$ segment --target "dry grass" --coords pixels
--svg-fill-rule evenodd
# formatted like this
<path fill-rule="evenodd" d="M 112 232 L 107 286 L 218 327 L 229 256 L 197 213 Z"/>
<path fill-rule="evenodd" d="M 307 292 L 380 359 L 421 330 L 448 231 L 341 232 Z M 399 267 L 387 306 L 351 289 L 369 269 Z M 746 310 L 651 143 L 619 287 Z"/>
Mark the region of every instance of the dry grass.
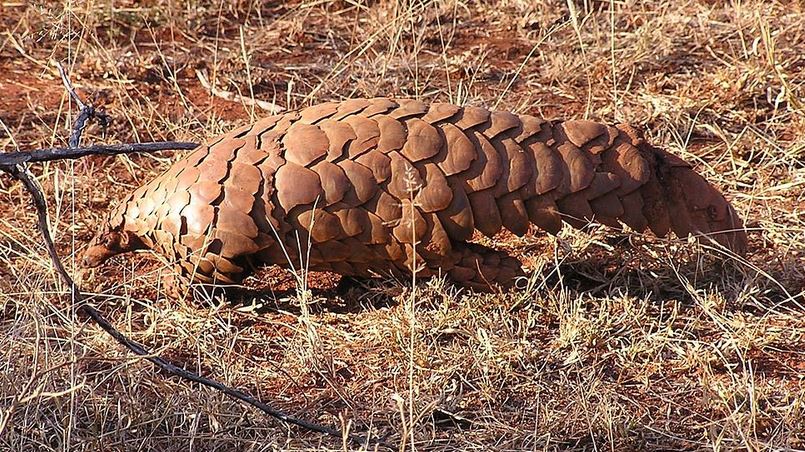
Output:
<path fill-rule="evenodd" d="M 252 392 L 278 407 L 324 423 L 372 431 L 412 450 L 782 450 L 805 449 L 805 42 L 805 12 L 800 2 L 747 0 L 617 1 L 502 0 L 497 2 L 320 0 L 285 5 L 281 2 L 123 2 L 70 0 L 55 5 L 4 1 L 0 7 L 0 150 L 64 144 L 74 112 L 48 59 L 65 60 L 80 91 L 103 104 L 117 120 L 104 138 L 94 129 L 85 139 L 107 142 L 177 138 L 199 140 L 264 114 L 253 102 L 235 102 L 208 95 L 195 74 L 202 70 L 217 89 L 293 108 L 325 100 L 386 94 L 473 103 L 554 117 L 588 117 L 636 124 L 658 143 L 687 158 L 730 196 L 752 233 L 749 259 L 723 265 L 695 244 L 597 231 L 590 235 L 566 231 L 559 237 L 504 238 L 504 246 L 525 260 L 535 275 L 526 289 L 491 296 L 459 291 L 443 281 L 386 283 L 340 298 L 328 289 L 332 276 L 311 275 L 311 290 L 280 299 L 264 292 L 237 306 L 210 301 L 170 301 L 159 296 L 160 265 L 146 253 L 119 259 L 81 282 L 107 295 L 97 305 L 124 331 L 173 360 Z M 76 316 L 35 232 L 35 216 L 20 186 L 0 178 L 0 450 L 215 450 L 342 449 L 340 442 L 287 428 L 216 393 L 159 374 L 112 343 L 99 329 Z M 178 157 L 91 158 L 34 168 L 47 191 L 54 234 L 70 268 L 107 206 Z M 293 277 L 273 271 L 252 285 L 293 288 Z M 470 421 L 445 426 L 443 411 L 454 412 Z"/>

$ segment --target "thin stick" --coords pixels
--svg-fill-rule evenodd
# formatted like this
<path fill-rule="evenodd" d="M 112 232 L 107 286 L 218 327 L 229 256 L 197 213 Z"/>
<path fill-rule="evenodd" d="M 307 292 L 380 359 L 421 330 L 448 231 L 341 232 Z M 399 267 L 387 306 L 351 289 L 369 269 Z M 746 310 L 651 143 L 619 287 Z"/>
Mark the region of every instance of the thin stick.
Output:
<path fill-rule="evenodd" d="M 251 97 L 247 97 L 228 91 L 220 89 L 212 85 L 203 72 L 197 69 L 195 72 L 198 79 L 202 86 L 215 96 L 228 101 L 242 103 L 243 105 L 252 107 L 256 106 L 272 114 L 276 114 L 285 111 L 285 108 L 272 102 L 262 100 L 254 99 L 253 91 Z M 250 90 L 254 90 L 250 84 Z M 253 111 L 250 113 L 253 115 Z"/>
<path fill-rule="evenodd" d="M 0 153 L 0 167 L 10 167 L 20 164 L 32 162 L 39 162 L 68 159 L 75 159 L 91 155 L 113 155 L 144 152 L 152 152 L 170 150 L 191 150 L 197 147 L 199 143 L 187 142 L 177 142 L 169 141 L 167 142 L 133 143 L 128 143 L 109 145 L 93 145 L 85 147 L 65 148 L 58 147 L 54 148 L 46 148 L 27 151 Z"/>
<path fill-rule="evenodd" d="M 96 110 L 94 105 L 90 104 L 85 104 L 77 94 L 64 68 L 60 62 L 56 61 L 55 63 L 61 76 L 64 85 L 72 99 L 76 102 L 80 109 L 79 114 L 74 123 L 74 126 L 68 141 L 68 145 L 72 148 L 78 147 L 82 134 L 90 119 L 97 119 L 104 131 L 112 119 L 103 111 Z"/>

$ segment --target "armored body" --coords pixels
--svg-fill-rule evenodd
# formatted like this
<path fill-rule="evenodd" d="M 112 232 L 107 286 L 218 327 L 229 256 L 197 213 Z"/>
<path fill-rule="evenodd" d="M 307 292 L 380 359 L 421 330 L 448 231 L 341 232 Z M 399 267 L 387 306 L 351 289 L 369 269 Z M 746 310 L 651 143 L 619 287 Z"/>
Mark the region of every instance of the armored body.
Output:
<path fill-rule="evenodd" d="M 746 249 L 746 237 L 736 212 L 723 196 L 680 158 L 647 144 L 629 125 L 610 126 L 588 121 L 555 121 L 475 107 L 382 98 L 330 102 L 267 118 L 230 132 L 201 145 L 154 180 L 133 191 L 110 215 L 84 257 L 86 266 L 96 266 L 114 254 L 147 246 L 172 262 L 178 275 L 187 281 L 238 283 L 256 266 L 266 264 L 335 272 L 343 275 L 408 274 L 416 268 L 419 275 L 446 274 L 457 283 L 484 288 L 490 284 L 508 285 L 522 272 L 519 261 L 499 251 L 468 242 L 476 230 L 490 237 L 505 228 L 518 236 L 527 233 L 530 224 L 556 234 L 564 223 L 580 228 L 592 221 L 616 227 L 624 224 L 637 231 L 650 230 L 659 237 L 672 231 L 678 236 L 703 235 L 742 255 Z"/>

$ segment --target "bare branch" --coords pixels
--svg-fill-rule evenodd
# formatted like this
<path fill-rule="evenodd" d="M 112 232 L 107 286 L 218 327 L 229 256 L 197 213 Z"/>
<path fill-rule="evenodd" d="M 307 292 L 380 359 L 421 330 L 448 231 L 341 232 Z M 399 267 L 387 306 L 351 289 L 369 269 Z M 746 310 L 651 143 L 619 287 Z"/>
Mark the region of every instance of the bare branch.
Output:
<path fill-rule="evenodd" d="M 78 106 L 80 110 L 83 110 L 86 106 L 82 100 L 77 94 L 72 83 L 63 66 L 59 61 L 52 60 L 52 62 L 57 68 L 61 76 L 63 84 L 70 95 L 71 98 L 75 101 Z"/>
<path fill-rule="evenodd" d="M 170 142 L 129 143 L 110 145 L 93 145 L 85 147 L 63 148 L 49 148 L 18 152 L 0 153 L 0 167 L 9 167 L 23 163 L 48 161 L 68 159 L 75 159 L 91 155 L 113 155 L 144 152 L 152 152 L 170 150 L 190 150 L 197 147 L 199 143 L 187 142 Z"/>
<path fill-rule="evenodd" d="M 285 108 L 274 103 L 267 101 L 255 99 L 251 97 L 247 97 L 228 91 L 220 89 L 212 85 L 207 78 L 204 72 L 197 69 L 195 72 L 198 79 L 204 88 L 208 90 L 213 95 L 228 101 L 241 103 L 248 106 L 256 106 L 272 114 L 276 114 L 286 110 Z"/>
<path fill-rule="evenodd" d="M 109 124 L 111 119 L 103 110 L 96 110 L 95 106 L 90 103 L 86 104 L 83 102 L 76 92 L 68 75 L 60 62 L 56 61 L 54 62 L 58 69 L 65 87 L 72 99 L 76 102 L 80 109 L 80 111 L 74 123 L 72 131 L 67 144 L 72 148 L 78 147 L 82 134 L 90 119 L 97 119 L 104 131 Z"/>

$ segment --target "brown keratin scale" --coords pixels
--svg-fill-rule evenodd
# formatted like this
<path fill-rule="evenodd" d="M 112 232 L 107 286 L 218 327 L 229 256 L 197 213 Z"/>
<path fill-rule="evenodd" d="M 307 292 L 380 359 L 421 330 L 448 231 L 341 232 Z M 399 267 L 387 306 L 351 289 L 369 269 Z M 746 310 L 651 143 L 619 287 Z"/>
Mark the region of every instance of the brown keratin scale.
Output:
<path fill-rule="evenodd" d="M 84 256 L 85 266 L 97 266 L 114 254 L 148 247 L 168 258 L 183 281 L 238 283 L 257 265 L 268 264 L 368 277 L 374 274 L 408 275 L 416 264 L 418 275 L 446 274 L 458 284 L 481 288 L 494 284 L 508 286 L 522 272 L 520 262 L 502 252 L 468 242 L 475 229 L 490 237 L 505 228 L 518 235 L 526 234 L 530 224 L 556 234 L 564 222 L 579 228 L 593 221 L 616 227 L 624 224 L 637 231 L 651 230 L 656 236 L 703 234 L 738 254 L 745 254 L 747 242 L 739 217 L 723 196 L 680 158 L 647 144 L 634 129 L 625 125 L 610 126 L 588 121 L 550 121 L 531 116 L 441 103 L 425 104 L 419 101 L 376 98 L 331 102 L 263 119 L 203 144 L 160 176 L 132 193 L 112 212 Z"/>

